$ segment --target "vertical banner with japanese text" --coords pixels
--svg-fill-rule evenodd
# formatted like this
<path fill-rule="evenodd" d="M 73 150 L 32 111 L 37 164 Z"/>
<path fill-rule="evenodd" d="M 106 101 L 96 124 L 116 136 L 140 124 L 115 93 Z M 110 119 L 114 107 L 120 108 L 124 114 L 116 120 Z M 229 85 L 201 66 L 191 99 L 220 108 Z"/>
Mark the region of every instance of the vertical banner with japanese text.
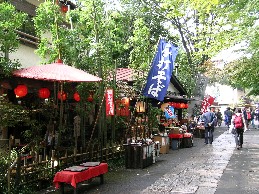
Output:
<path fill-rule="evenodd" d="M 206 98 L 205 96 L 201 106 L 201 112 L 204 113 L 206 112 L 208 108 L 212 105 L 215 99 L 214 97 L 210 96 L 206 96 Z"/>
<path fill-rule="evenodd" d="M 163 101 L 167 91 L 170 81 L 174 67 L 174 62 L 178 53 L 178 47 L 177 47 L 172 44 L 167 42 L 163 39 L 160 39 L 158 47 L 157 52 L 152 62 L 151 67 L 151 68 L 148 75 L 147 82 L 143 91 L 143 95 L 150 98 L 154 98 L 160 101 Z"/>
<path fill-rule="evenodd" d="M 114 114 L 114 98 L 113 89 L 107 89 L 106 92 L 106 116 L 113 116 Z"/>

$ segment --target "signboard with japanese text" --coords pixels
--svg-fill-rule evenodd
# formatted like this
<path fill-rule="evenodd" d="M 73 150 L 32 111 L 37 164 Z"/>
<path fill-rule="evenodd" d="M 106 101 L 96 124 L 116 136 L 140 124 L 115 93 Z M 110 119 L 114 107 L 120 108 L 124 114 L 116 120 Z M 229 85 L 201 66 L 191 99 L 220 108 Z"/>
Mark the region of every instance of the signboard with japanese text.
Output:
<path fill-rule="evenodd" d="M 169 106 L 165 108 L 165 115 L 166 119 L 175 118 L 176 118 L 176 115 L 174 113 L 174 108 L 171 106 Z"/>
<path fill-rule="evenodd" d="M 114 114 L 114 98 L 113 89 L 107 89 L 106 92 L 106 116 L 113 116 Z"/>
<path fill-rule="evenodd" d="M 158 46 L 157 52 L 155 56 L 151 65 L 151 68 L 148 75 L 147 82 L 143 91 L 143 95 L 147 97 L 156 99 L 160 101 L 163 101 L 167 91 L 170 81 L 174 67 L 174 62 L 178 53 L 178 47 L 175 46 L 171 43 L 167 42 L 163 39 L 160 39 Z"/>

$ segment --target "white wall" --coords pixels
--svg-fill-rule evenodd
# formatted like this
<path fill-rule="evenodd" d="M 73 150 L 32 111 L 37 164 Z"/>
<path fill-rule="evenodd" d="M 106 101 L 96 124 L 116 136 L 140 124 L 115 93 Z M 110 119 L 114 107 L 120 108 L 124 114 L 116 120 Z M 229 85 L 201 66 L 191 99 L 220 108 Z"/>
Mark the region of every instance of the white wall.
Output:
<path fill-rule="evenodd" d="M 40 58 L 34 53 L 35 49 L 24 45 L 22 44 L 21 43 L 17 51 L 13 53 L 9 53 L 11 54 L 9 55 L 11 60 L 15 59 L 19 59 L 19 60 L 21 63 L 23 68 L 31 66 L 38 65 L 40 64 Z"/>
<path fill-rule="evenodd" d="M 241 97 L 245 95 L 246 94 L 242 91 L 237 89 L 233 89 L 232 87 L 225 85 L 216 84 L 215 86 L 208 86 L 206 89 L 205 94 L 210 95 L 214 97 L 216 97 L 215 102 L 218 102 L 220 106 L 221 105 L 227 105 L 238 104 L 238 101 L 239 103 Z"/>

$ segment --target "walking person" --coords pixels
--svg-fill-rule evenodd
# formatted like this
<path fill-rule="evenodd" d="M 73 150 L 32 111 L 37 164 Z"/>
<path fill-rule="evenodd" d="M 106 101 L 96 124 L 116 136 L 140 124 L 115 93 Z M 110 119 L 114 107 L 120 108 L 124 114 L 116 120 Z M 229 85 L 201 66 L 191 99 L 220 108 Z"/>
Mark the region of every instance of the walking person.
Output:
<path fill-rule="evenodd" d="M 243 117 L 245 121 L 245 123 L 247 130 L 251 130 L 249 128 L 249 125 L 251 121 L 251 112 L 249 108 L 244 108 L 243 113 Z"/>
<path fill-rule="evenodd" d="M 229 126 L 231 125 L 232 114 L 233 116 L 232 110 L 231 112 L 230 107 L 226 107 L 228 108 L 224 111 L 225 123 L 225 124 L 228 128 L 229 130 Z"/>
<path fill-rule="evenodd" d="M 255 110 L 252 109 L 251 116 L 251 123 L 254 130 L 255 127 L 255 122 L 254 122 L 256 117 Z"/>
<path fill-rule="evenodd" d="M 217 119 L 217 123 L 216 121 L 217 124 L 215 125 L 220 127 L 221 126 L 222 118 L 222 114 L 220 110 L 221 109 L 217 109 L 216 114 L 215 112 Z"/>
<path fill-rule="evenodd" d="M 236 147 L 239 151 L 240 148 L 242 148 L 243 142 L 243 136 L 245 125 L 245 120 L 243 115 L 241 109 L 238 109 L 237 112 L 233 118 L 232 124 L 233 123 L 235 130 L 235 134 L 234 132 L 235 138 Z"/>
<path fill-rule="evenodd" d="M 210 108 L 209 111 L 205 112 L 202 116 L 203 122 L 204 120 L 205 134 L 205 144 L 212 144 L 213 140 L 214 125 L 216 118 L 215 114 L 212 110 L 212 108 Z"/>

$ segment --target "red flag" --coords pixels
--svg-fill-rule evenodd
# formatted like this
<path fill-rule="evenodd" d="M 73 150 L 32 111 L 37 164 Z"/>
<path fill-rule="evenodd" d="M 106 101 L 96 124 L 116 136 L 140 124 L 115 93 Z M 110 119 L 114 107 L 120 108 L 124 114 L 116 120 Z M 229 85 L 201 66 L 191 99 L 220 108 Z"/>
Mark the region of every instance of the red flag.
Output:
<path fill-rule="evenodd" d="M 205 97 L 202 103 L 201 110 L 202 113 L 205 113 L 208 108 L 208 107 L 212 105 L 215 99 L 215 98 L 211 96 L 206 96 L 208 97 Z"/>

